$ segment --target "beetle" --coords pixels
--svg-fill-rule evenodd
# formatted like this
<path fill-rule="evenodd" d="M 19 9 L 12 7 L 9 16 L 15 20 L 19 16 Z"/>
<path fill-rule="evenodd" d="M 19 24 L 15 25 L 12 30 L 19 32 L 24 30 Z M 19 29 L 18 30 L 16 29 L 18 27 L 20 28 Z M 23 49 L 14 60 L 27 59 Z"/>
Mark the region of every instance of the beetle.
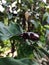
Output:
<path fill-rule="evenodd" d="M 20 35 L 23 39 L 29 39 L 33 41 L 38 41 L 39 39 L 39 35 L 33 32 L 25 32 Z"/>

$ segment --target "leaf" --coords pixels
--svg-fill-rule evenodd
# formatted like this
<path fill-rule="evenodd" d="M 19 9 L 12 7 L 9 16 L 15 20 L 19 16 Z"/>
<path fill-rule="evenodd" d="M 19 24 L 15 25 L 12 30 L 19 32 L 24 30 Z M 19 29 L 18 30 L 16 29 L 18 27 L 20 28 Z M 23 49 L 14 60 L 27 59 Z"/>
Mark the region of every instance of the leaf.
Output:
<path fill-rule="evenodd" d="M 48 51 L 43 48 L 40 48 L 41 51 L 48 57 L 49 57 L 49 53 L 47 52 Z"/>
<path fill-rule="evenodd" d="M 43 26 L 47 29 L 49 29 L 49 25 L 45 25 Z"/>
<path fill-rule="evenodd" d="M 37 22 L 33 20 L 29 21 L 33 24 L 34 24 L 35 28 L 38 28 L 38 24 L 39 26 L 38 22 Z"/>
<path fill-rule="evenodd" d="M 5 26 L 1 21 L 0 23 L 0 40 L 5 40 L 11 38 L 11 37 L 20 35 L 22 33 L 22 29 L 21 28 L 18 24 L 14 23 L 13 22 L 8 25 L 10 26 Z"/>
<path fill-rule="evenodd" d="M 0 65 L 39 65 L 37 62 L 33 61 L 32 60 L 27 58 L 18 60 L 11 58 L 0 58 Z"/>

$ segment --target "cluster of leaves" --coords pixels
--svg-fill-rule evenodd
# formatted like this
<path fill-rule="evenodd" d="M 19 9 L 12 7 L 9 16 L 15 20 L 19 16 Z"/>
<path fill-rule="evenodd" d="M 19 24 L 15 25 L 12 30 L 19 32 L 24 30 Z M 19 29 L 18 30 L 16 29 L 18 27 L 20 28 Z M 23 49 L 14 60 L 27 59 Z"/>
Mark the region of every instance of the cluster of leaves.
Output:
<path fill-rule="evenodd" d="M 8 55 L 12 54 L 12 57 L 19 58 L 29 58 L 34 59 L 35 61 L 40 63 L 39 59 L 42 59 L 40 58 L 47 56 L 45 57 L 49 57 L 49 53 L 42 47 L 44 47 L 46 42 L 46 38 L 45 34 L 46 30 L 45 26 L 42 24 L 46 24 L 45 21 L 46 23 L 46 18 L 42 15 L 44 15 L 46 11 L 45 6 L 46 6 L 48 5 L 43 2 L 39 0 L 15 0 L 17 1 L 13 0 L 8 1 L 10 0 L 5 1 L 7 0 L 3 1 L 5 2 L 1 1 L 0 2 L 0 8 L 1 6 L 0 12 L 0 16 L 1 14 L 0 19 L 0 50 L 1 48 L 0 53 L 1 57 L 3 52 L 3 57 L 5 52 L 6 52 L 6 55 L 4 56 L 10 56 Z M 25 64 L 23 65 L 28 65 L 27 63 L 29 62 L 30 65 L 31 62 L 31 65 L 34 65 L 34 61 L 33 63 L 27 59 L 26 61 L 26 59 L 23 61 L 23 60 L 21 61 L 26 62 L 24 63 L 20 62 L 21 60 L 19 61 L 20 60 L 15 61 L 14 59 L 12 60 L 7 59 L 7 62 L 10 62 L 11 65 L 15 64 L 15 65 L 19 64 L 17 65 L 21 65 Z M 2 59 L 0 59 L 1 61 L 1 65 L 3 65 L 2 62 L 3 59 L 6 63 L 6 58 Z M 8 53 L 5 49 L 9 50 L 9 49 L 10 47 L 10 51 Z M 15 51 L 17 52 L 16 55 L 18 56 L 15 56 Z M 35 62 L 35 65 L 38 65 L 38 63 L 36 64 Z"/>

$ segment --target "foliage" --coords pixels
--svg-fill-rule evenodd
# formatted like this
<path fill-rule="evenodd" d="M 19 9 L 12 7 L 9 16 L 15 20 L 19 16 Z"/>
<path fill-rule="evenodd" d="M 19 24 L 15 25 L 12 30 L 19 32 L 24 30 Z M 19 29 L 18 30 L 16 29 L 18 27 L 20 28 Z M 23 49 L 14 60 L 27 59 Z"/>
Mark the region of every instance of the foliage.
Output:
<path fill-rule="evenodd" d="M 0 52 L 0 56 L 7 57 L 11 56 L 12 57 L 17 58 L 15 59 L 20 59 L 20 60 L 10 59 L 12 58 L 8 59 L 10 58 L 1 58 L 0 61 L 1 65 L 5 64 L 5 65 L 10 63 L 10 65 L 14 65 L 12 64 L 18 65 L 16 64 L 21 65 L 27 65 L 31 63 L 31 64 L 32 65 L 36 65 L 40 64 L 40 61 L 39 60 L 44 57 L 45 59 L 45 55 L 47 57 L 49 57 L 49 54 L 46 49 L 45 49 L 46 47 L 45 46 L 46 44 L 46 36 L 45 32 L 46 34 L 46 29 L 49 28 L 49 26 L 46 24 L 47 16 L 44 15 L 46 11 L 45 6 L 46 6 L 48 5 L 43 2 L 39 0 L 35 1 L 37 0 L 15 0 L 17 1 L 13 0 L 15 1 L 11 0 L 10 1 L 8 0 L 4 2 L 2 2 L 1 0 L 0 5 L 2 9 L 0 9 L 0 16 L 1 14 L 0 19 L 0 50 L 1 48 Z M 29 60 L 29 58 L 32 59 L 34 59 L 32 62 Z M 21 60 L 21 58 L 26 58 L 22 60 Z M 35 64 L 34 64 L 34 60 L 36 61 Z M 39 63 L 36 64 L 36 62 L 37 62 Z M 8 52 L 6 51 L 9 50 Z M 45 47 L 45 48 L 42 48 L 44 47 Z M 28 59 L 26 59 L 27 57 Z M 3 61 L 5 62 L 2 62 Z"/>
<path fill-rule="evenodd" d="M 4 24 L 0 22 L 0 40 L 5 40 L 10 38 L 14 36 L 22 34 L 22 32 L 20 28 L 21 28 L 19 25 L 12 22 L 9 26 L 4 26 Z"/>
<path fill-rule="evenodd" d="M 0 64 L 3 65 L 3 64 L 6 65 L 30 65 L 28 64 L 33 65 L 38 65 L 38 63 L 33 61 L 32 63 L 32 60 L 27 58 L 28 59 L 23 58 L 25 59 L 16 60 L 12 58 L 0 58 Z"/>

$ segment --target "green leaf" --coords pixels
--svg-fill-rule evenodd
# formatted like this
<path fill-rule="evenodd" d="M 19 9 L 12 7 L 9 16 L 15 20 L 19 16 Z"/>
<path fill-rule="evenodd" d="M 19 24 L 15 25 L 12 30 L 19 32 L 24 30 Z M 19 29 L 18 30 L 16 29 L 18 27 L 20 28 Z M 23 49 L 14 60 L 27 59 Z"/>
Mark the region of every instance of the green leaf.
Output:
<path fill-rule="evenodd" d="M 49 57 L 49 55 L 48 51 L 43 48 L 40 48 L 41 51 L 48 57 Z"/>
<path fill-rule="evenodd" d="M 32 59 L 28 59 L 26 58 L 27 59 L 22 59 L 18 60 L 11 58 L 0 58 L 0 65 L 40 65 L 36 62 L 31 60 Z"/>
<path fill-rule="evenodd" d="M 38 28 L 39 24 L 39 23 L 33 20 L 29 21 L 33 24 L 34 24 L 35 28 Z"/>
<path fill-rule="evenodd" d="M 43 26 L 47 29 L 49 29 L 49 25 L 45 25 Z"/>
<path fill-rule="evenodd" d="M 10 26 L 5 26 L 1 21 L 0 23 L 0 40 L 5 40 L 11 38 L 11 37 L 20 35 L 22 33 L 22 29 L 21 28 L 18 24 L 14 23 L 13 22 L 8 25 Z"/>

